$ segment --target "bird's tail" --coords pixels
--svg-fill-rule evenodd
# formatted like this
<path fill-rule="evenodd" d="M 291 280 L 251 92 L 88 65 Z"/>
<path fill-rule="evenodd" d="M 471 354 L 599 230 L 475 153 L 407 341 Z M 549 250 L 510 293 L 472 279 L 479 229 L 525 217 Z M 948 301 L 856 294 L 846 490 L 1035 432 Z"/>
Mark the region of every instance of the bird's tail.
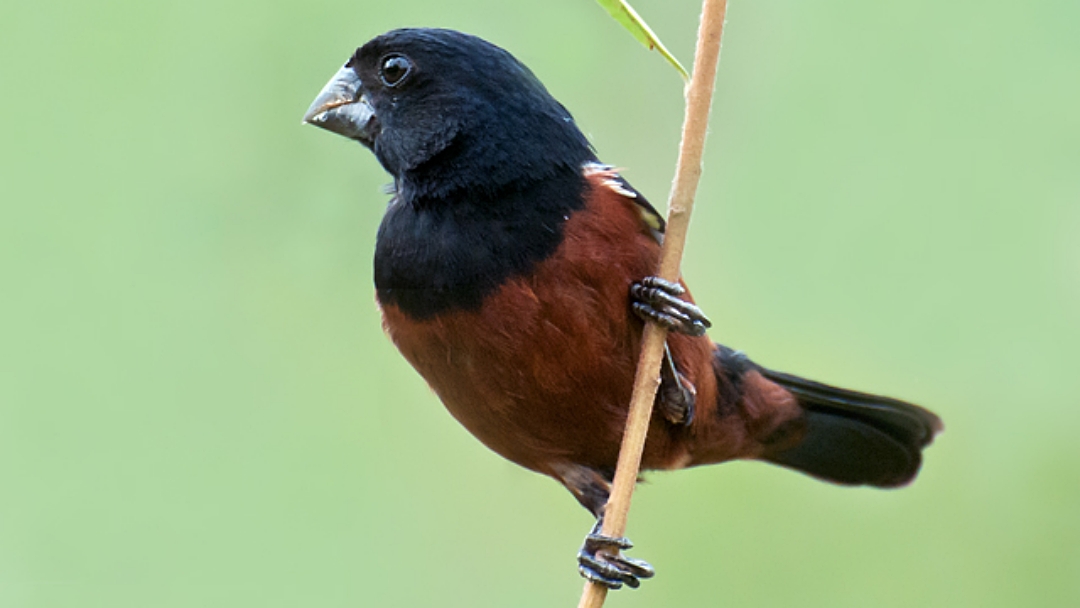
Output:
<path fill-rule="evenodd" d="M 755 370 L 765 378 L 790 392 L 796 399 L 801 411 L 801 439 L 793 444 L 787 442 L 772 449 L 767 448 L 759 459 L 800 471 L 821 479 L 839 484 L 893 487 L 904 485 L 915 477 L 921 465 L 921 452 L 943 428 L 941 421 L 935 414 L 921 407 L 895 399 L 835 387 L 764 368 L 749 361 L 744 356 L 719 345 L 718 356 L 741 357 L 744 371 Z"/>

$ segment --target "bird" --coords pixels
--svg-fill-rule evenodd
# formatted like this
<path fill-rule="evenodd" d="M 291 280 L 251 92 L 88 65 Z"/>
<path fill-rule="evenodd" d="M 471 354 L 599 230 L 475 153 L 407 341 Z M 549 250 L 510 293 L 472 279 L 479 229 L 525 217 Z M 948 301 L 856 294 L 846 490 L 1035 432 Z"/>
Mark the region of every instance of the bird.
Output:
<path fill-rule="evenodd" d="M 624 428 L 644 323 L 657 322 L 667 329 L 659 385 L 642 458 L 642 470 L 671 470 L 741 459 L 769 462 L 839 485 L 891 488 L 909 484 L 920 470 L 923 450 L 944 426 L 929 410 L 897 399 L 839 388 L 759 366 L 743 352 L 713 342 L 705 333 L 711 324 L 683 282 L 655 277 L 666 221 L 614 166 L 603 164 L 569 112 L 525 65 L 507 51 L 476 36 L 448 29 L 402 28 L 379 35 L 357 48 L 311 103 L 302 121 L 356 141 L 370 150 L 393 180 L 374 248 L 373 280 L 384 331 L 451 413 L 475 437 L 503 458 L 560 482 L 596 519 L 576 557 L 580 575 L 610 588 L 635 587 L 656 572 L 648 562 L 625 555 L 631 541 L 602 535 L 602 524 Z"/>

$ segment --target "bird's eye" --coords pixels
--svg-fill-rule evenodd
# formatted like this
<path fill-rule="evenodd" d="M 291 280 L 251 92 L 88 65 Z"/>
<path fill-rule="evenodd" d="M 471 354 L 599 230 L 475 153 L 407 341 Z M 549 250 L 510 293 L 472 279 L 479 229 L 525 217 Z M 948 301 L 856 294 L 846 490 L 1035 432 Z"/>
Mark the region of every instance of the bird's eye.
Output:
<path fill-rule="evenodd" d="M 409 59 L 401 55 L 390 55 L 383 60 L 380 70 L 380 75 L 381 79 L 386 86 L 392 87 L 397 85 L 402 82 L 412 69 L 412 64 Z"/>

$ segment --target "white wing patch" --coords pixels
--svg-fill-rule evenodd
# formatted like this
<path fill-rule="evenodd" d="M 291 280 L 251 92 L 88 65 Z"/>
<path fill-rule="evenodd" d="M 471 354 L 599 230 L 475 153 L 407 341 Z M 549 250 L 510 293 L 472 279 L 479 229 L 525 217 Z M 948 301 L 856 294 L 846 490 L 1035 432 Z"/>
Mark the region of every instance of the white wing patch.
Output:
<path fill-rule="evenodd" d="M 628 186 L 618 173 L 619 169 L 613 166 L 599 163 L 586 163 L 583 167 L 583 173 L 586 178 L 596 176 L 600 177 L 602 185 L 625 197 L 633 199 L 637 199 L 640 195 Z"/>
<path fill-rule="evenodd" d="M 653 234 L 657 241 L 661 243 L 665 225 L 664 220 L 654 207 L 619 174 L 619 169 L 613 166 L 596 162 L 590 162 L 583 165 L 582 171 L 585 178 L 596 178 L 601 185 L 620 195 L 633 201 L 643 221 Z"/>

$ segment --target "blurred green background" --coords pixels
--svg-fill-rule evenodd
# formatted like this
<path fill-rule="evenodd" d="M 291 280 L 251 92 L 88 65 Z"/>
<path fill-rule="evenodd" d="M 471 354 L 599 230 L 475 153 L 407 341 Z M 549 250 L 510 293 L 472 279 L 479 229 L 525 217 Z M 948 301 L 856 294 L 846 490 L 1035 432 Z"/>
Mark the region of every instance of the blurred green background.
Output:
<path fill-rule="evenodd" d="M 232 0 L 45 2 L 0 4 L 0 548 L 0 607 L 573 606 L 582 586 L 572 559 L 590 518 L 558 484 L 503 462 L 458 426 L 382 334 L 373 298 L 370 262 L 388 178 L 360 146 L 299 123 L 308 102 L 357 45 L 394 26 L 435 25 L 466 30 L 503 45 L 528 64 L 575 116 L 605 158 L 658 204 L 666 198 L 682 118 L 681 81 L 658 55 L 648 53 L 590 0 L 523 2 L 424 0 L 270 3 Z M 947 424 L 915 485 L 898 492 L 836 488 L 765 465 L 746 462 L 651 477 L 636 495 L 629 532 L 660 575 L 640 590 L 613 595 L 609 606 L 1080 606 L 1080 179 L 1080 3 L 1048 0 L 878 3 L 780 0 L 732 3 L 709 149 L 684 273 L 717 326 L 711 335 L 772 367 L 926 404 Z M 697 0 L 636 0 L 637 7 L 674 52 L 689 64 L 697 22 Z"/>

